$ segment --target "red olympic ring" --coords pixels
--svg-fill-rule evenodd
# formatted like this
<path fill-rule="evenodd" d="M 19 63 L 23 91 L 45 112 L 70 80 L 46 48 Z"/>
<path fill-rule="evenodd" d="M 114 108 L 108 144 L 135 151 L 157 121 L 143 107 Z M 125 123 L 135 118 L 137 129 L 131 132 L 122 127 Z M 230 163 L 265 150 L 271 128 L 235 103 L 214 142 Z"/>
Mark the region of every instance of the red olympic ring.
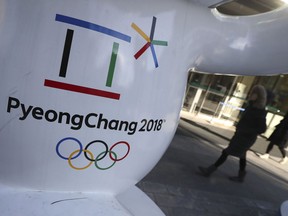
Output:
<path fill-rule="evenodd" d="M 127 142 L 123 141 L 120 141 L 116 143 L 110 147 L 109 155 L 111 160 L 115 161 L 119 161 L 124 159 L 125 158 L 126 158 L 130 151 L 130 146 Z M 127 145 L 128 149 L 126 154 L 121 158 L 117 159 L 117 157 L 115 158 L 112 157 L 112 149 L 117 145 L 121 143 L 125 143 L 123 144 Z"/>

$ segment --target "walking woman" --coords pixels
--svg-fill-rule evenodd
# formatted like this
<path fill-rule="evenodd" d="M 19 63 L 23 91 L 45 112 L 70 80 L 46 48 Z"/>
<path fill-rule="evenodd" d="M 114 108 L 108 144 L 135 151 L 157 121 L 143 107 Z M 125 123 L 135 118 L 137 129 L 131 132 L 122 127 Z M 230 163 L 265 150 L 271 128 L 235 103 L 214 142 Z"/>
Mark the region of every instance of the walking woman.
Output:
<path fill-rule="evenodd" d="M 285 149 L 287 147 L 288 135 L 288 112 L 287 112 L 283 119 L 280 122 L 276 127 L 272 134 L 271 135 L 267 140 L 270 141 L 269 145 L 267 146 L 266 153 L 260 156 L 260 158 L 267 159 L 269 158 L 269 154 L 271 150 L 272 150 L 274 145 L 278 146 L 279 149 L 282 155 L 282 159 L 278 162 L 281 164 L 285 164 L 288 160 Z"/>
<path fill-rule="evenodd" d="M 200 171 L 203 176 L 208 177 L 220 166 L 224 163 L 229 155 L 234 156 L 239 158 L 239 169 L 238 176 L 228 178 L 231 180 L 238 182 L 243 182 L 246 174 L 246 153 L 255 142 L 257 138 L 258 134 L 264 133 L 266 130 L 266 115 L 267 113 L 265 109 L 266 103 L 266 91 L 264 87 L 260 85 L 255 85 L 252 89 L 249 95 L 248 100 L 249 104 L 243 113 L 236 127 L 236 131 L 229 144 L 227 148 L 223 150 L 221 155 L 216 162 L 208 167 L 204 167 L 200 166 L 198 167 Z"/>

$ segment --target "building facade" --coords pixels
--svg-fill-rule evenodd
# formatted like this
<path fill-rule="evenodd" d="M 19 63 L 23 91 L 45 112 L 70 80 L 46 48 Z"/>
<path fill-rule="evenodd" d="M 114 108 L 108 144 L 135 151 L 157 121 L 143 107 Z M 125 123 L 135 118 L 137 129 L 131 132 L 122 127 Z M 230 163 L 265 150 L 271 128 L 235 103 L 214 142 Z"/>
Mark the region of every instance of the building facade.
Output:
<path fill-rule="evenodd" d="M 189 112 L 196 115 L 200 113 L 211 115 L 211 119 L 215 118 L 227 120 L 232 124 L 236 124 L 241 113 L 245 108 L 247 96 L 254 85 L 259 84 L 263 85 L 266 88 L 268 97 L 268 103 L 266 108 L 268 112 L 267 117 L 267 121 L 268 129 L 263 135 L 267 137 L 273 132 L 274 128 L 281 120 L 288 110 L 288 75 L 266 76 L 240 76 L 208 74 L 197 72 L 190 70 L 188 78 L 186 92 L 182 110 Z"/>

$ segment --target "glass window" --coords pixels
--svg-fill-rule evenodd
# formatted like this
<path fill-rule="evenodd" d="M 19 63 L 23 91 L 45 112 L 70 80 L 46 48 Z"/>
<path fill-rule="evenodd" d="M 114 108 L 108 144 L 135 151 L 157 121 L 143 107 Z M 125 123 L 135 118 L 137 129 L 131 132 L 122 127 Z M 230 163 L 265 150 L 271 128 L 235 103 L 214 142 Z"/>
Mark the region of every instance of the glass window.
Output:
<path fill-rule="evenodd" d="M 282 0 L 234 0 L 236 1 L 230 0 L 232 1 L 223 1 L 217 4 L 210 6 L 210 8 L 216 8 L 218 12 L 228 15 L 233 16 L 242 16 L 255 15 L 272 11 L 284 5 L 286 3 Z"/>

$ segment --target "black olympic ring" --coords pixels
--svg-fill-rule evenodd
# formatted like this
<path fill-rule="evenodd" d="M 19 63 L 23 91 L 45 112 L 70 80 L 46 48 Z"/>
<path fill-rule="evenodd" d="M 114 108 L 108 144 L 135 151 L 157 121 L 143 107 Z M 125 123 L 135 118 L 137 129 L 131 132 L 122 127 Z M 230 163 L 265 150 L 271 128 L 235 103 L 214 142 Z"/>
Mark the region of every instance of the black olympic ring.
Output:
<path fill-rule="evenodd" d="M 56 148 L 56 152 L 59 157 L 65 160 L 68 160 L 68 163 L 71 168 L 78 170 L 83 170 L 87 168 L 94 162 L 96 167 L 97 168 L 101 170 L 106 170 L 110 168 L 115 165 L 116 162 L 122 160 L 127 157 L 130 151 L 130 146 L 128 142 L 124 141 L 120 141 L 112 145 L 109 149 L 107 144 L 104 141 L 100 140 L 96 140 L 92 141 L 86 145 L 84 149 L 83 148 L 82 144 L 78 139 L 71 137 L 67 137 L 62 139 L 57 143 Z M 67 140 L 72 140 L 76 142 L 79 146 L 79 149 L 74 151 L 69 155 L 71 156 L 66 157 L 61 154 L 59 150 L 60 144 Z M 93 153 L 87 149 L 94 143 L 100 143 L 104 145 L 105 147 L 105 151 L 101 152 L 97 157 L 94 157 Z M 72 164 L 72 160 L 78 158 L 81 154 L 83 152 L 86 159 L 90 161 L 91 162 L 87 165 L 83 167 L 76 167 Z M 126 154 L 122 157 L 121 158 L 117 158 L 117 154 L 113 151 L 111 150 L 116 146 L 120 144 L 124 144 L 127 146 L 127 150 Z M 110 158 L 113 162 L 110 166 L 104 168 L 99 166 L 97 162 L 105 158 L 108 153 Z"/>
<path fill-rule="evenodd" d="M 107 155 L 108 151 L 108 146 L 104 141 L 100 140 L 96 140 L 92 141 L 86 145 L 85 150 L 88 150 L 88 147 L 94 143 L 100 142 L 101 143 L 104 145 L 106 150 L 105 149 L 105 154 L 103 154 L 103 156 L 99 158 L 98 157 L 94 160 L 90 158 L 87 156 L 87 152 L 84 152 L 84 154 L 87 160 L 91 161 L 95 161 L 95 160 L 99 161 L 101 160 Z"/>

